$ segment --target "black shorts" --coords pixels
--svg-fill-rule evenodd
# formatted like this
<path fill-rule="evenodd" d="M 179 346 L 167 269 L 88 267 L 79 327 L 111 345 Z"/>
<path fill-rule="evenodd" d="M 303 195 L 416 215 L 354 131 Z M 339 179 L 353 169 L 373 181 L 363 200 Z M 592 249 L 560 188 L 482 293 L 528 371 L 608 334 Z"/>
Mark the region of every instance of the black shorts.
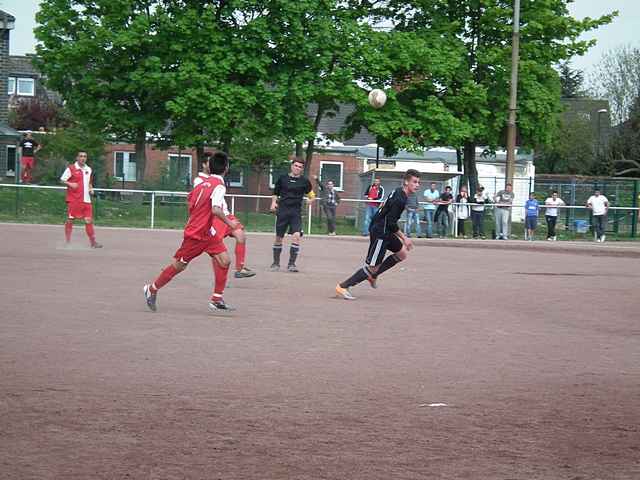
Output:
<path fill-rule="evenodd" d="M 372 234 L 370 234 L 370 243 L 368 252 L 365 263 L 369 266 L 377 266 L 381 264 L 384 259 L 387 250 L 396 253 L 402 249 L 403 243 L 394 233 L 383 237 Z"/>
<path fill-rule="evenodd" d="M 287 231 L 291 234 L 302 231 L 302 221 L 300 209 L 278 209 L 276 220 L 276 236 L 280 237 L 284 237 Z"/>

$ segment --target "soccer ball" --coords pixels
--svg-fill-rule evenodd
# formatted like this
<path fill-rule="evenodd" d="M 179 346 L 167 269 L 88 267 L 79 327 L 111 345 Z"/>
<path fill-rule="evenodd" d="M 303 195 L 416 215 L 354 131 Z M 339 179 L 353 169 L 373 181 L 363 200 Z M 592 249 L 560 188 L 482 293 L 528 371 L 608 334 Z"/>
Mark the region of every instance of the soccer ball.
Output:
<path fill-rule="evenodd" d="M 368 96 L 368 100 L 370 104 L 373 108 L 380 108 L 384 106 L 386 102 L 387 97 L 384 91 L 380 89 L 374 89 L 370 91 Z"/>

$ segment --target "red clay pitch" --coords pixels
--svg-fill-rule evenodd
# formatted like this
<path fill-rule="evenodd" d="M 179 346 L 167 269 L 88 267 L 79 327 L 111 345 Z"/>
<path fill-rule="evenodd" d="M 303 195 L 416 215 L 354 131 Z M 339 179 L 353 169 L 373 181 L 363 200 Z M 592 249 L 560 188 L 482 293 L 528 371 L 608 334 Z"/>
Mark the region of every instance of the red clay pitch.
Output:
<path fill-rule="evenodd" d="M 380 278 L 377 291 L 364 284 L 354 289 L 357 302 L 332 299 L 334 286 L 361 265 L 367 244 L 364 239 L 304 238 L 298 273 L 269 273 L 272 237 L 249 236 L 248 265 L 259 272 L 255 278 L 233 280 L 224 299 L 238 308 L 232 317 L 213 316 L 206 310 L 212 282 L 209 260 L 201 257 L 159 293 L 157 314 L 146 310 L 141 287 L 158 273 L 179 245 L 181 232 L 96 229 L 104 250 L 89 250 L 82 226 L 74 228 L 74 249 L 63 250 L 63 227 L 0 224 L 2 266 L 0 340 L 0 479 L 524 479 L 640 479 L 640 261 L 637 248 L 622 249 L 606 244 L 600 249 L 510 246 L 489 248 L 468 241 L 469 249 L 421 243 L 406 262 Z"/>

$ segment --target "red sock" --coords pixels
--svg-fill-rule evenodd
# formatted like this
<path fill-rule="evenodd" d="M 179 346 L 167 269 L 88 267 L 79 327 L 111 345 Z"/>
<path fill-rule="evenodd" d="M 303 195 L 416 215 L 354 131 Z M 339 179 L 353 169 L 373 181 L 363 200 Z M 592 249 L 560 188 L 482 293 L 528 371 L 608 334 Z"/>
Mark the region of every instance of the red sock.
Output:
<path fill-rule="evenodd" d="M 212 298 L 214 300 L 218 300 L 222 299 L 227 280 L 229 266 L 225 267 L 221 267 L 217 261 L 212 258 L 212 262 L 214 273 L 214 290 Z"/>
<path fill-rule="evenodd" d="M 64 226 L 66 242 L 70 242 L 72 233 L 73 223 L 73 222 L 69 220 L 65 222 Z"/>
<path fill-rule="evenodd" d="M 241 271 L 244 266 L 245 261 L 246 249 L 246 243 L 236 242 L 235 249 L 235 267 L 237 271 Z"/>
<path fill-rule="evenodd" d="M 171 264 L 164 268 L 160 274 L 153 283 L 150 288 L 151 292 L 154 293 L 156 292 L 170 281 L 173 277 L 179 273 L 177 269 Z"/>
<path fill-rule="evenodd" d="M 95 244 L 95 234 L 94 227 L 92 223 L 86 223 L 85 225 L 85 229 L 86 233 L 90 240 L 91 245 Z"/>

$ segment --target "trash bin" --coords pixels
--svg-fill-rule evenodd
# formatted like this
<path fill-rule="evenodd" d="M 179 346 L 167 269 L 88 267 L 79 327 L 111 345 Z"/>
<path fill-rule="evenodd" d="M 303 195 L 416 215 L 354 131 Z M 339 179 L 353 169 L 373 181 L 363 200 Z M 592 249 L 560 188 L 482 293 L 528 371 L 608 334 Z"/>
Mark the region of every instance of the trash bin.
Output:
<path fill-rule="evenodd" d="M 584 220 L 575 220 L 575 232 L 578 233 L 587 233 L 589 229 L 589 226 L 588 221 Z"/>

